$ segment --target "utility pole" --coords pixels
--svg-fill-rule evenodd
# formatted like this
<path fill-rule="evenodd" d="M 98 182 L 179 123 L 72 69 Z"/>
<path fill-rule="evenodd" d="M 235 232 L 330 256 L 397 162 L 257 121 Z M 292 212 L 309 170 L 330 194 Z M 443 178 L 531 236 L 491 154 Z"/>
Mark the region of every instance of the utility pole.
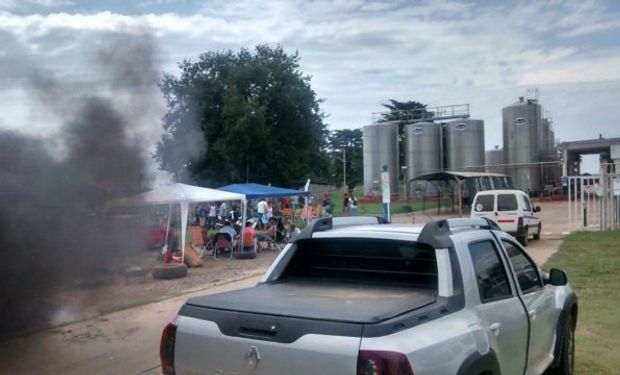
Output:
<path fill-rule="evenodd" d="M 343 187 L 345 191 L 347 190 L 346 177 L 346 148 L 343 147 L 342 151 L 343 153 Z"/>

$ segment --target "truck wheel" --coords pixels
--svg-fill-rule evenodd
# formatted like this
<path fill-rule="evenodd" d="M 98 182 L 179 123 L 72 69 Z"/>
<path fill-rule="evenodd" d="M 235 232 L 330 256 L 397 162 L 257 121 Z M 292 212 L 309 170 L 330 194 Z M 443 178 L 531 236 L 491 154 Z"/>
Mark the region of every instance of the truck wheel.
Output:
<path fill-rule="evenodd" d="M 560 361 L 557 367 L 549 369 L 545 372 L 545 375 L 574 375 L 574 353 L 575 349 L 574 340 L 574 329 L 572 316 L 569 316 L 566 323 L 565 332 L 560 355 Z"/>
<path fill-rule="evenodd" d="M 528 228 L 526 225 L 522 230 L 520 235 L 518 236 L 518 240 L 524 247 L 527 246 L 528 246 Z"/>
<path fill-rule="evenodd" d="M 541 232 L 542 228 L 542 224 L 540 223 L 539 222 L 538 229 L 537 233 L 533 235 L 533 239 L 536 240 L 540 240 Z"/>
<path fill-rule="evenodd" d="M 155 267 L 152 272 L 154 279 L 175 279 L 179 278 L 186 277 L 188 273 L 188 267 L 184 264 L 164 264 Z"/>

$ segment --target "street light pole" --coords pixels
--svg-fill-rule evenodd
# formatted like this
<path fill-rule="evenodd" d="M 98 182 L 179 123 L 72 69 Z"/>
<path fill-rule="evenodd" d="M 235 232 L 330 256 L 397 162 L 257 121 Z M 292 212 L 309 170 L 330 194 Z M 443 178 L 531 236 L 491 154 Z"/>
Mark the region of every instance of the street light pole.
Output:
<path fill-rule="evenodd" d="M 343 186 L 346 192 L 347 187 L 346 180 L 346 148 L 343 148 Z"/>

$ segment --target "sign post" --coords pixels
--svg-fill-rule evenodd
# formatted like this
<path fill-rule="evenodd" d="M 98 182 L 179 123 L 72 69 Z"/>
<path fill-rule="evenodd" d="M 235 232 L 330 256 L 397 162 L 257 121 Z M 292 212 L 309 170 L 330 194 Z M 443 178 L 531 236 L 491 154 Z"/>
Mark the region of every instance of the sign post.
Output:
<path fill-rule="evenodd" d="M 384 219 L 389 222 L 391 221 L 390 206 L 391 193 L 390 190 L 390 176 L 387 165 L 383 165 L 383 171 L 381 174 L 381 180 L 382 196 L 384 215 Z"/>

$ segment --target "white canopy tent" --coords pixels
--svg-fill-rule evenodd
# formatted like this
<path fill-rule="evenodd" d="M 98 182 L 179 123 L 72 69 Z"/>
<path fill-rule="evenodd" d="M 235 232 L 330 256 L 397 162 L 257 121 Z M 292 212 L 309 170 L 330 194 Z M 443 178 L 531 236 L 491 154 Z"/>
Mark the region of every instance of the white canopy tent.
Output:
<path fill-rule="evenodd" d="M 185 244 L 189 204 L 199 202 L 230 201 L 238 200 L 242 202 L 242 223 L 245 223 L 246 219 L 245 215 L 246 197 L 244 194 L 234 193 L 184 184 L 180 183 L 176 183 L 171 185 L 132 196 L 115 200 L 108 202 L 108 207 L 133 207 L 144 206 L 169 205 L 168 223 L 166 230 L 166 243 L 169 230 L 173 204 L 180 204 L 181 210 L 181 238 L 182 260 L 184 263 Z"/>

